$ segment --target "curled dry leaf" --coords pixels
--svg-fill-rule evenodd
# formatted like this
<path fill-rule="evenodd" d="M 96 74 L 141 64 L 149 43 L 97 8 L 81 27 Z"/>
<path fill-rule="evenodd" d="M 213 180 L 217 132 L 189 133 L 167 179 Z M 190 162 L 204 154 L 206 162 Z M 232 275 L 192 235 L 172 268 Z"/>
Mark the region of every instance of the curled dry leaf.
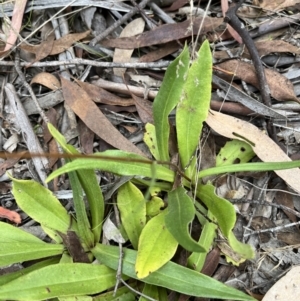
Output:
<path fill-rule="evenodd" d="M 293 85 L 287 78 L 275 71 L 267 69 L 265 69 L 266 76 L 269 86 L 272 97 L 279 101 L 288 101 L 292 100 L 293 101 L 300 102 L 296 96 L 294 90 Z M 254 66 L 252 64 L 237 60 L 230 60 L 217 65 L 222 69 L 223 69 L 232 73 L 239 78 L 248 83 L 258 88 L 259 86 Z"/>
<path fill-rule="evenodd" d="M 138 19 L 135 19 L 126 26 L 123 30 L 120 35 L 120 38 L 125 37 L 129 37 L 142 33 L 144 30 L 145 25 L 145 21 L 141 18 L 136 18 Z M 116 48 L 114 53 L 113 62 L 123 63 L 128 62 L 129 62 L 133 52 L 133 49 L 122 49 Z M 114 68 L 113 70 L 115 75 L 121 76 L 122 77 L 126 70 L 126 68 Z"/>
<path fill-rule="evenodd" d="M 47 72 L 42 72 L 40 73 L 39 73 L 35 76 L 33 78 L 30 83 L 31 84 L 39 84 L 44 86 L 50 89 L 51 90 L 56 90 L 60 88 L 61 86 L 60 82 L 59 81 L 54 75 Z"/>
<path fill-rule="evenodd" d="M 221 135 L 231 139 L 237 139 L 246 142 L 252 146 L 253 150 L 260 159 L 265 162 L 276 162 L 291 161 L 291 160 L 278 145 L 263 132 L 253 125 L 242 120 L 211 110 L 206 121 L 209 126 L 215 131 Z M 299 180 L 300 176 L 300 168 L 295 168 L 291 169 L 273 171 L 298 193 L 300 192 L 300 184 Z"/>

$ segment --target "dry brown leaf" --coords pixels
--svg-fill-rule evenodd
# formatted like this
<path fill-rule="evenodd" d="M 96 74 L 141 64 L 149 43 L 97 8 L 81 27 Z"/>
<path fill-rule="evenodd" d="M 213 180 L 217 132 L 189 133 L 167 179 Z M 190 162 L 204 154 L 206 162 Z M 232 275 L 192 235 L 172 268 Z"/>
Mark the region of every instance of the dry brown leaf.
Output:
<path fill-rule="evenodd" d="M 296 5 L 296 4 L 300 3 L 300 1 L 298 0 L 255 0 L 254 2 L 253 0 L 253 5 L 255 5 L 261 8 L 272 11 L 277 11 L 282 10 L 287 7 Z"/>
<path fill-rule="evenodd" d="M 138 34 L 142 33 L 144 31 L 145 23 L 144 19 L 142 18 L 139 18 L 135 19 L 126 26 L 123 30 L 120 35 L 120 38 L 125 37 L 131 37 Z M 133 49 L 122 49 L 116 48 L 114 53 L 113 62 L 122 63 L 129 62 L 133 52 Z M 126 68 L 114 68 L 113 70 L 115 75 L 119 76 L 123 76 L 126 70 Z"/>
<path fill-rule="evenodd" d="M 294 266 L 289 272 L 272 286 L 266 294 L 262 300 L 263 301 L 279 301 L 296 300 L 300 300 L 300 288 L 299 284 L 300 274 L 300 266 Z"/>
<path fill-rule="evenodd" d="M 300 102 L 296 96 L 294 90 L 293 85 L 287 78 L 275 71 L 269 69 L 265 69 L 266 76 L 269 86 L 272 97 L 279 101 L 288 101 L 292 100 L 293 101 Z M 223 69 L 232 73 L 239 78 L 246 82 L 251 84 L 257 88 L 259 88 L 259 84 L 257 78 L 254 66 L 252 64 L 237 60 L 229 60 L 218 65 L 222 69 Z"/>
<path fill-rule="evenodd" d="M 268 40 L 266 41 L 261 41 L 255 42 L 256 47 L 258 52 L 261 57 L 265 56 L 271 53 L 287 53 L 287 52 L 295 54 L 300 54 L 300 50 L 298 47 L 291 45 L 291 44 L 281 40 Z M 229 58 L 228 52 L 224 50 L 225 51 L 218 51 L 214 53 L 214 58 L 217 59 L 222 59 Z M 235 49 L 231 49 L 232 54 L 237 56 L 240 51 L 240 48 L 233 48 Z M 245 58 L 249 58 L 250 60 L 251 56 L 246 48 L 242 56 Z"/>
<path fill-rule="evenodd" d="M 291 209 L 295 209 L 294 208 L 293 198 L 292 195 L 283 191 L 277 191 L 276 194 L 276 200 L 278 204 L 285 206 Z M 288 211 L 283 209 L 284 212 L 289 218 L 292 222 L 297 222 L 297 217 L 292 213 Z"/>
<path fill-rule="evenodd" d="M 35 54 L 35 58 L 30 64 L 25 67 L 28 68 L 32 65 L 32 64 L 41 60 L 47 57 L 51 52 L 53 48 L 54 40 L 55 37 L 53 35 L 49 35 L 46 41 L 43 41 Z"/>
<path fill-rule="evenodd" d="M 86 32 L 71 34 L 66 35 L 59 39 L 54 41 L 53 46 L 49 55 L 55 55 L 63 52 L 73 45 L 76 42 L 83 39 L 89 35 L 90 31 L 86 31 Z M 25 50 L 32 53 L 38 54 L 41 48 L 43 48 L 43 43 L 39 45 L 32 45 L 24 44 L 24 43 L 20 45 L 21 49 Z"/>
<path fill-rule="evenodd" d="M 183 22 L 172 24 L 168 24 L 162 25 L 153 30 L 145 32 L 143 34 L 132 37 L 126 38 L 121 38 L 106 40 L 101 41 L 101 44 L 106 47 L 113 47 L 126 49 L 130 49 L 137 48 L 159 44 L 161 44 L 180 39 L 185 38 L 198 34 L 199 27 L 202 26 L 201 34 L 208 32 L 214 32 L 223 22 L 223 18 L 217 18 L 205 17 L 203 24 L 202 25 L 203 17 L 194 18 L 193 26 L 191 29 L 191 21 L 187 20 Z"/>
<path fill-rule="evenodd" d="M 59 81 L 54 75 L 47 72 L 42 72 L 40 73 L 39 73 L 35 76 L 32 79 L 30 83 L 30 84 L 34 84 L 34 83 L 42 85 L 50 89 L 50 90 L 54 90 L 54 91 L 60 88 L 61 86 L 61 85 Z"/>
<path fill-rule="evenodd" d="M 157 49 L 146 54 L 140 57 L 139 62 L 153 62 L 158 60 L 164 57 L 177 51 L 181 46 L 175 41 L 174 41 L 167 43 L 162 45 L 162 46 Z"/>
<path fill-rule="evenodd" d="M 281 40 L 269 40 L 265 41 L 260 41 L 255 43 L 256 46 L 260 56 L 264 56 L 271 53 L 287 53 L 287 52 L 296 54 L 300 54 L 300 50 L 298 47 L 291 45 L 291 44 Z M 248 50 L 245 51 L 248 53 Z"/>
<path fill-rule="evenodd" d="M 131 98 L 122 98 L 114 94 L 109 92 L 102 88 L 95 85 L 80 81 L 76 81 L 88 94 L 93 101 L 99 103 L 108 104 L 106 105 L 122 106 L 122 107 L 134 105 L 135 101 Z"/>
<path fill-rule="evenodd" d="M 272 140 L 263 132 L 253 125 L 242 120 L 211 110 L 206 121 L 211 128 L 221 135 L 231 139 L 235 139 L 243 141 L 252 146 L 253 150 L 260 159 L 264 162 L 283 162 L 292 161 L 276 143 Z M 286 182 L 290 186 L 299 193 L 300 191 L 300 168 L 293 168 L 293 169 L 273 171 Z"/>
<path fill-rule="evenodd" d="M 1 57 L 5 56 L 15 43 L 17 39 L 19 32 L 21 28 L 24 12 L 26 6 L 27 0 L 16 0 L 15 2 L 11 23 L 10 27 L 11 26 L 4 50 L 0 52 L 0 57 Z"/>
<path fill-rule="evenodd" d="M 76 84 L 69 81 L 61 77 L 62 88 L 63 94 L 66 102 L 80 119 L 96 134 L 105 141 L 109 144 L 118 149 L 139 154 L 144 156 L 141 150 L 123 136 L 110 122 L 91 99 L 87 93 L 80 87 Z"/>

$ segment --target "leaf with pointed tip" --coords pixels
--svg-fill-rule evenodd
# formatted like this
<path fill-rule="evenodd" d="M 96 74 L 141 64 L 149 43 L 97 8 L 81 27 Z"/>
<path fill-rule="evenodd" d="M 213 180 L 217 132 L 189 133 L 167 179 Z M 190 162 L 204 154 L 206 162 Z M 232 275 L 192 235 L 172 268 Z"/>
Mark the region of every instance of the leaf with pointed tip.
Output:
<path fill-rule="evenodd" d="M 176 116 L 176 127 L 178 144 L 180 159 L 183 169 L 190 163 L 191 158 L 194 154 L 198 145 L 204 121 L 206 120 L 210 106 L 211 94 L 212 70 L 212 58 L 209 43 L 206 39 L 202 45 L 198 53 L 198 57 L 192 64 L 188 72 L 188 75 L 183 87 L 182 95 L 177 107 Z M 191 178 L 193 173 L 194 165 L 192 164 L 186 169 L 185 173 Z"/>
<path fill-rule="evenodd" d="M 185 47 L 181 53 L 169 66 L 165 74 L 164 79 L 157 95 L 153 103 L 153 113 L 156 135 L 159 158 L 155 158 L 164 161 L 169 161 L 169 149 L 168 145 L 170 129 L 168 117 L 171 111 L 172 111 L 179 101 L 181 96 L 182 90 L 189 65 L 189 56 L 188 47 Z"/>
<path fill-rule="evenodd" d="M 167 215 L 165 216 L 165 220 L 166 226 L 170 232 L 179 244 L 187 250 L 193 252 L 206 252 L 205 248 L 192 239 L 189 233 L 188 229 L 189 225 L 194 218 L 195 214 L 195 208 L 193 203 L 190 197 L 186 194 L 186 190 L 182 187 L 177 187 L 177 188 L 168 193 L 168 202 Z"/>

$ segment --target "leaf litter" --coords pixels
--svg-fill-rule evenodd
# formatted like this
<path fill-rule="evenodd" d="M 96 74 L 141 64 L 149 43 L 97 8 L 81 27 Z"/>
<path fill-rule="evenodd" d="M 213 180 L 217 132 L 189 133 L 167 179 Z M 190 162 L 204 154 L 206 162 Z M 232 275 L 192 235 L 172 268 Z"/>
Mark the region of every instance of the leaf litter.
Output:
<path fill-rule="evenodd" d="M 12 82 L 25 107 L 30 122 L 37 130 L 23 133 L 24 137 L 35 135 L 31 141 L 18 142 L 18 149 L 38 147 L 37 137 L 46 139 L 38 113 L 21 81 L 11 79 L 14 51 L 16 47 L 24 61 L 26 77 L 38 99 L 42 109 L 52 109 L 51 113 L 59 129 L 76 147 L 94 152 L 100 150 L 115 148 L 149 156 L 145 151 L 142 134 L 146 121 L 151 121 L 151 104 L 157 93 L 157 88 L 144 82 L 132 82 L 131 75 L 147 75 L 158 81 L 163 78 L 164 68 L 149 68 L 123 67 L 123 63 L 172 61 L 178 54 L 185 42 L 193 44 L 201 23 L 200 37 L 205 35 L 211 44 L 215 60 L 216 74 L 236 89 L 259 101 L 260 93 L 255 71 L 248 50 L 234 41 L 241 42 L 241 38 L 230 28 L 225 28 L 222 15 L 226 13 L 228 0 L 208 7 L 208 15 L 202 16 L 195 15 L 193 20 L 179 8 L 185 7 L 192 11 L 189 1 L 173 1 L 161 8 L 162 14 L 157 14 L 148 7 L 117 28 L 93 48 L 89 43 L 97 29 L 95 23 L 96 13 L 78 15 L 75 10 L 84 8 L 71 3 L 67 8 L 65 1 L 55 1 L 56 13 L 61 10 L 61 23 L 57 25 L 64 34 L 56 40 L 52 34 L 41 40 L 41 33 L 47 26 L 41 21 L 49 18 L 46 10 L 54 6 L 37 1 L 26 6 L 26 1 L 16 0 L 13 6 L 1 3 L 5 15 L 2 26 L 0 52 L 3 64 L 1 75 L 1 84 L 7 92 L 12 86 L 6 84 Z M 273 161 L 289 161 L 300 152 L 299 140 L 296 133 L 300 128 L 298 113 L 300 109 L 299 100 L 300 90 L 297 72 L 287 77 L 289 70 L 298 69 L 299 59 L 298 29 L 294 24 L 293 15 L 298 16 L 300 10 L 299 1 L 283 0 L 279 1 L 253 1 L 253 7 L 245 6 L 238 12 L 254 40 L 264 66 L 272 98 L 271 110 L 279 113 L 274 115 L 280 146 L 267 137 L 261 106 L 251 106 L 251 112 L 239 110 L 234 100 L 214 86 L 211 103 L 214 109 L 224 113 L 213 112 L 207 119 L 207 124 L 215 132 L 209 134 L 210 147 L 202 146 L 206 154 L 215 158 L 218 150 L 229 139 L 239 139 L 250 143 L 258 156 L 252 160 Z M 213 259 L 220 261 L 219 268 L 212 263 L 209 268 L 209 256 L 204 269 L 213 270 L 210 274 L 235 284 L 236 288 L 245 289 L 258 299 L 270 300 L 270 293 L 277 294 L 283 290 L 275 286 L 268 290 L 291 266 L 299 264 L 299 227 L 297 223 L 299 209 L 299 168 L 268 173 L 266 186 L 258 185 L 259 179 L 265 179 L 266 173 L 244 174 L 235 174 L 235 185 L 230 184 L 231 175 L 215 179 L 216 186 L 227 188 L 226 195 L 248 204 L 247 208 L 240 204 L 236 205 L 240 213 L 235 231 L 242 235 L 247 233 L 241 230 L 246 226 L 257 232 L 258 236 L 251 236 L 249 241 L 260 255 L 252 262 L 247 262 L 241 267 L 227 266 L 218 252 Z M 106 28 L 114 24 L 123 13 L 132 9 L 130 4 L 101 1 L 102 10 L 97 9 L 98 18 L 105 20 Z M 1 109 L 3 141 L 7 141 L 15 132 L 19 133 L 16 120 L 26 118 L 15 116 L 7 104 Z M 1 197 L 0 217 L 18 224 L 22 222 L 18 213 L 10 210 L 5 192 Z M 1 164 L 1 171 L 13 168 L 13 172 L 21 178 L 30 177 L 35 173 L 31 167 L 26 168 L 13 162 L 6 161 Z M 78 118 L 77 125 L 79 132 L 77 138 L 70 134 L 70 124 L 62 102 L 69 105 Z M 289 272 L 278 283 L 285 281 L 283 298 L 295 294 L 293 284 L 294 274 Z M 253 201 L 263 204 L 278 205 L 266 218 Z M 61 53 L 68 53 L 70 48 L 74 48 L 76 56 L 72 66 L 60 57 Z M 82 58 L 99 62 L 99 66 L 81 65 Z M 267 232 L 269 228 L 274 232 L 262 241 L 261 229 Z M 102 67 L 101 62 L 113 62 L 120 65 Z M 164 21 L 164 13 L 174 21 L 169 25 Z M 71 75 L 69 79 L 60 76 L 63 69 Z M 37 167 L 40 178 L 44 179 L 43 168 Z M 106 179 L 103 184 L 113 184 L 113 179 Z M 273 38 L 262 36 L 267 33 L 275 33 Z M 278 104 L 286 104 L 285 108 L 278 111 Z M 78 42 L 91 47 L 76 47 Z M 36 58 L 26 60 L 32 52 Z M 61 68 L 55 63 L 60 61 L 65 65 Z M 284 15 L 284 19 L 275 14 L 279 11 Z M 172 112 L 170 118 L 172 123 L 176 112 Z M 72 22 L 67 22 L 69 14 L 73 17 Z M 43 148 L 53 149 L 44 142 Z M 275 34 L 281 25 L 284 29 Z M 264 218 L 273 220 L 269 224 Z M 206 9 L 201 5 L 198 10 Z M 50 22 L 52 30 L 56 30 Z M 129 29 L 131 25 L 136 31 Z"/>

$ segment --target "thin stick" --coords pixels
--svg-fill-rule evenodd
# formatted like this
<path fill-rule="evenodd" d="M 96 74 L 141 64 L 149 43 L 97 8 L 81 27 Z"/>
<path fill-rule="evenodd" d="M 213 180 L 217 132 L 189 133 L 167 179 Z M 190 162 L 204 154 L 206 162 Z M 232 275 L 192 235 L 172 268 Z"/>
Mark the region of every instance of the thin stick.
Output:
<path fill-rule="evenodd" d="M 169 66 L 171 62 L 172 61 L 165 61 L 146 63 L 140 63 L 142 62 L 134 63 L 125 63 L 103 62 L 99 62 L 94 60 L 90 60 L 77 58 L 76 59 L 72 59 L 64 61 L 54 61 L 40 62 L 36 62 L 30 65 L 30 67 L 49 67 L 65 65 L 86 65 L 98 67 L 111 68 L 143 68 L 141 69 L 148 68 L 165 68 Z M 14 62 L 10 61 L 2 61 L 4 60 L 0 61 L 0 66 L 14 66 L 15 64 Z M 28 64 L 28 62 L 21 62 L 20 65 L 22 67 L 26 67 Z"/>

